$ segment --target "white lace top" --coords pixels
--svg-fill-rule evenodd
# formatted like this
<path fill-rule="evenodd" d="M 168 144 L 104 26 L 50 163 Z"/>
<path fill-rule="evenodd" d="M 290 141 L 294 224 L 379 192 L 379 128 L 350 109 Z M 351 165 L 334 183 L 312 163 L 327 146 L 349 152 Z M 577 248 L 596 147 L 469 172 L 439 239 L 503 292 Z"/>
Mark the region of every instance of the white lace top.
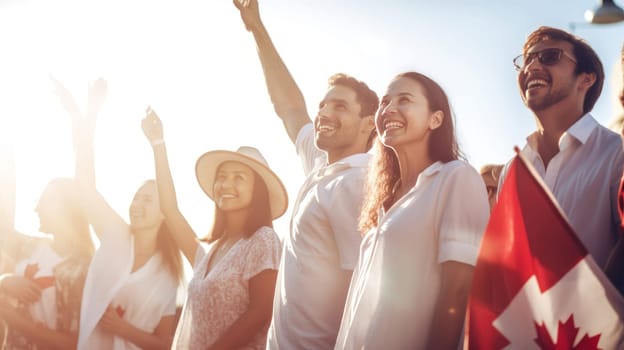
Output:
<path fill-rule="evenodd" d="M 206 246 L 200 245 L 196 253 L 193 277 L 188 286 L 187 297 L 182 315 L 176 331 L 173 348 L 180 349 L 197 349 L 209 347 L 247 310 L 250 300 L 248 281 L 259 273 L 268 269 L 277 270 L 280 258 L 281 246 L 279 239 L 274 230 L 268 227 L 262 227 L 250 237 L 242 239 L 235 243 L 210 271 L 206 274 L 210 256 L 215 252 L 215 243 Z M 255 335 L 252 341 L 242 349 L 264 349 L 266 341 L 266 328 Z"/>

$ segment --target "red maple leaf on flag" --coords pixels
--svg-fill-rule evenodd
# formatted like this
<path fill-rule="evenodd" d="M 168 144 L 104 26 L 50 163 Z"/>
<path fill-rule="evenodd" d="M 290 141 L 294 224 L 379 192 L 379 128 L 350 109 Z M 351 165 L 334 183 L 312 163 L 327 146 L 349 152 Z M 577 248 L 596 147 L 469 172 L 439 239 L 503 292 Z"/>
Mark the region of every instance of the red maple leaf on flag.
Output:
<path fill-rule="evenodd" d="M 574 341 L 578 333 L 579 328 L 575 326 L 573 315 L 572 315 L 563 323 L 559 321 L 558 326 L 556 342 L 554 342 L 544 324 L 535 323 L 535 327 L 537 332 L 536 344 L 543 350 L 566 350 L 570 349 L 575 350 L 599 350 L 598 345 L 600 334 L 590 337 L 586 334 L 576 346 L 573 346 Z"/>
<path fill-rule="evenodd" d="M 590 255 L 568 222 L 552 194 L 532 167 L 519 153 L 509 167 L 484 235 L 474 272 L 467 317 L 465 350 L 527 349 L 536 347 L 547 350 L 578 349 L 624 349 L 624 300 L 609 282 L 603 272 Z"/>

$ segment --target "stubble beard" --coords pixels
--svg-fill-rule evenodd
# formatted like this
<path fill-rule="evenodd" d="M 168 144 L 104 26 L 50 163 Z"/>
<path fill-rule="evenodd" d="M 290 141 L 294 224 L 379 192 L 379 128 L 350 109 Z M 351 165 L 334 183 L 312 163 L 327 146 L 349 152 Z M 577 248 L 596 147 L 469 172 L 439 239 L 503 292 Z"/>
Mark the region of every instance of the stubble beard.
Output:
<path fill-rule="evenodd" d="M 556 91 L 550 91 L 544 96 L 536 98 L 531 99 L 527 98 L 525 100 L 526 104 L 532 111 L 537 112 L 543 111 L 557 104 L 567 98 L 570 94 L 571 87 L 564 89 L 560 89 Z"/>

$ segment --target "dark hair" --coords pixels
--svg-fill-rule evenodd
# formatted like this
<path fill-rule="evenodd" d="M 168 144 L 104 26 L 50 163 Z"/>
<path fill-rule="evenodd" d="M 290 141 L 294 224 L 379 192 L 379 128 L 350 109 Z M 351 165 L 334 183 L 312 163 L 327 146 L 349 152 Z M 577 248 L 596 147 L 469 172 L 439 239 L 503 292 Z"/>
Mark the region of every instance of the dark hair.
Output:
<path fill-rule="evenodd" d="M 428 102 L 430 112 L 441 111 L 444 116 L 441 125 L 432 131 L 429 140 L 429 156 L 434 161 L 448 162 L 455 159 L 463 158 L 459 149 L 455 134 L 453 117 L 447 96 L 441 87 L 434 81 L 428 77 L 420 73 L 414 72 L 405 72 L 396 76 L 395 79 L 402 78 L 408 78 L 414 80 L 422 86 L 424 95 Z"/>
<path fill-rule="evenodd" d="M 577 75 L 583 73 L 596 74 L 596 81 L 588 90 L 586 94 L 583 106 L 583 113 L 589 113 L 593 108 L 602 91 L 604 80 L 604 69 L 601 61 L 596 53 L 586 41 L 565 31 L 555 28 L 545 26 L 541 26 L 529 35 L 523 47 L 524 56 L 530 48 L 540 41 L 545 40 L 549 40 L 564 41 L 572 44 L 574 55 L 577 61 L 575 73 Z"/>
<path fill-rule="evenodd" d="M 377 226 L 378 220 L 378 210 L 386 201 L 390 199 L 393 189 L 400 177 L 400 169 L 397 157 L 393 150 L 389 147 L 383 145 L 381 141 L 377 139 L 374 146 L 373 158 L 369 166 L 365 188 L 365 194 L 359 221 L 359 230 L 363 235 L 370 229 Z"/>
<path fill-rule="evenodd" d="M 369 168 L 363 205 L 359 222 L 359 229 L 364 233 L 378 224 L 378 210 L 386 201 L 390 199 L 395 185 L 400 178 L 399 162 L 394 151 L 377 140 L 375 144 L 375 152 Z M 414 80 L 422 86 L 423 93 L 428 102 L 429 110 L 433 112 L 440 111 L 444 114 L 441 125 L 432 131 L 429 138 L 429 155 L 432 161 L 448 162 L 462 158 L 455 136 L 453 118 L 448 98 L 440 86 L 431 79 L 424 75 L 416 72 L 406 72 L 398 75 L 393 79 L 406 78 Z"/>
<path fill-rule="evenodd" d="M 251 209 L 249 212 L 244 224 L 244 237 L 250 237 L 259 229 L 264 226 L 273 227 L 268 189 L 264 181 L 257 172 L 252 170 L 254 178 L 254 183 L 251 202 L 249 206 Z M 226 220 L 224 212 L 219 208 L 215 206 L 215 210 L 213 224 L 210 233 L 202 241 L 213 242 L 222 237 L 225 230 Z"/>
<path fill-rule="evenodd" d="M 329 87 L 339 86 L 343 86 L 351 89 L 355 92 L 357 101 L 361 107 L 360 117 L 374 116 L 379 105 L 379 99 L 376 93 L 368 87 L 368 85 L 361 81 L 353 77 L 343 73 L 338 73 L 331 76 L 328 80 Z M 371 148 L 377 132 L 373 129 L 367 143 L 367 152 Z"/>

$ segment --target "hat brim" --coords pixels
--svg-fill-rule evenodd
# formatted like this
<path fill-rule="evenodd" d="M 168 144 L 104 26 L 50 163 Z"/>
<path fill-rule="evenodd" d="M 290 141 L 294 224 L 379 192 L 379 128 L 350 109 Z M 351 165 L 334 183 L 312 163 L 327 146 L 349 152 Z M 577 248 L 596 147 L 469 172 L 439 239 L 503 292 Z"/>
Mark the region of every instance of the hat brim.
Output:
<path fill-rule="evenodd" d="M 214 197 L 213 186 L 215 179 L 217 168 L 224 162 L 230 161 L 239 162 L 248 166 L 260 176 L 267 186 L 268 192 L 272 219 L 276 219 L 282 216 L 287 209 L 288 203 L 288 198 L 286 190 L 283 184 L 277 175 L 265 165 L 258 161 L 250 157 L 237 152 L 222 150 L 208 151 L 198 158 L 196 165 L 196 176 L 199 184 L 203 191 L 214 201 Z"/>

